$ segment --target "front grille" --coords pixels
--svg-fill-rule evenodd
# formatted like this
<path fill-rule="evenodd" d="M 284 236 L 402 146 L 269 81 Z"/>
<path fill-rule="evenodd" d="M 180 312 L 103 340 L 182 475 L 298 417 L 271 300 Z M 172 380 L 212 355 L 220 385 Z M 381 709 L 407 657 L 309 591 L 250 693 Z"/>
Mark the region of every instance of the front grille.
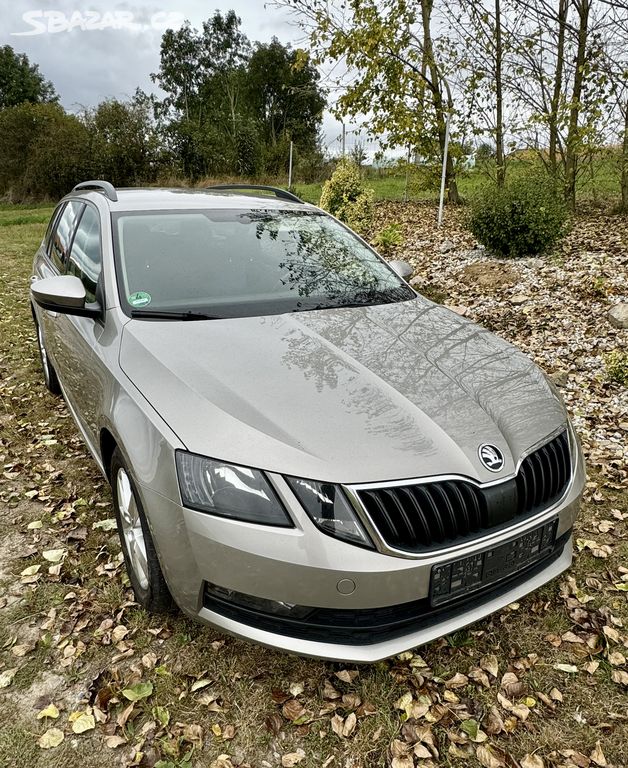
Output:
<path fill-rule="evenodd" d="M 521 465 L 516 477 L 517 493 L 517 515 L 525 515 L 547 506 L 563 494 L 567 486 L 571 473 L 571 462 L 567 432 L 563 431 L 560 435 L 525 458 Z"/>
<path fill-rule="evenodd" d="M 559 435 L 525 458 L 516 476 L 499 484 L 482 488 L 462 480 L 447 480 L 403 486 L 362 489 L 357 491 L 359 498 L 387 546 L 412 552 L 421 552 L 461 542 L 506 525 L 515 519 L 528 517 L 550 506 L 565 493 L 571 474 L 571 464 L 567 431 L 563 430 Z"/>

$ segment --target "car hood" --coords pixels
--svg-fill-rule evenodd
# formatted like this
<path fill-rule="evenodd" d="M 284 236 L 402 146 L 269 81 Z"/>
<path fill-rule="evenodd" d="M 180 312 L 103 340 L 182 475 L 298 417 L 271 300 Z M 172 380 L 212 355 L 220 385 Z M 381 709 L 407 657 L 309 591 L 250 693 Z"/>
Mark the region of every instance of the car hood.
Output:
<path fill-rule="evenodd" d="M 123 371 L 190 451 L 231 462 L 297 476 L 343 483 L 373 482 L 438 474 L 459 474 L 485 482 L 513 473 L 520 456 L 566 422 L 564 409 L 539 369 L 513 346 L 445 308 L 420 297 L 407 302 L 366 307 L 332 309 L 268 316 L 191 322 L 131 320 L 124 327 L 119 359 Z M 491 473 L 479 462 L 478 447 L 487 442 L 502 450 L 506 461 L 500 473 Z"/>

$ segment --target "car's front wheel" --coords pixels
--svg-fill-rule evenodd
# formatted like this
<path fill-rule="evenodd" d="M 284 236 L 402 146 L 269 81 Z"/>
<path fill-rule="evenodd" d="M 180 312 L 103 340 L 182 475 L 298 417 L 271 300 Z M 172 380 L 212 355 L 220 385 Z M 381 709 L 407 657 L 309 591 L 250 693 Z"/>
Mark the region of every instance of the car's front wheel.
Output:
<path fill-rule="evenodd" d="M 41 325 L 34 316 L 37 341 L 46 388 L 53 394 L 57 395 L 61 394 L 61 390 L 58 378 L 55 370 L 50 361 L 46 350 L 43 332 Z"/>
<path fill-rule="evenodd" d="M 173 601 L 161 570 L 146 517 L 131 474 L 118 448 L 116 448 L 112 457 L 110 474 L 115 513 L 127 572 L 137 601 L 148 611 L 159 612 L 170 610 L 173 606 Z"/>

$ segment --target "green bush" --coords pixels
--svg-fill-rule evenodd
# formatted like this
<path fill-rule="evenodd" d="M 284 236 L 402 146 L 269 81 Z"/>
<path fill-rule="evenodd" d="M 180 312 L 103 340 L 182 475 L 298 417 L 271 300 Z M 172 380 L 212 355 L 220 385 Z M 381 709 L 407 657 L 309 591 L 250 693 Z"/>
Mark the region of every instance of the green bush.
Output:
<path fill-rule="evenodd" d="M 567 222 L 567 210 L 556 188 L 545 175 L 530 174 L 516 179 L 502 188 L 492 185 L 484 187 L 472 202 L 469 220 L 469 228 L 479 242 L 495 254 L 506 257 L 515 257 L 540 254 L 548 250 L 564 233 Z"/>
<path fill-rule="evenodd" d="M 324 183 L 320 201 L 320 206 L 338 218 L 360 234 L 366 234 L 372 225 L 374 201 L 374 190 L 366 187 L 361 179 L 358 166 L 349 160 L 343 159 L 338 165 L 331 177 Z"/>
<path fill-rule="evenodd" d="M 605 358 L 605 363 L 608 380 L 628 387 L 628 352 L 617 349 L 609 353 Z"/>

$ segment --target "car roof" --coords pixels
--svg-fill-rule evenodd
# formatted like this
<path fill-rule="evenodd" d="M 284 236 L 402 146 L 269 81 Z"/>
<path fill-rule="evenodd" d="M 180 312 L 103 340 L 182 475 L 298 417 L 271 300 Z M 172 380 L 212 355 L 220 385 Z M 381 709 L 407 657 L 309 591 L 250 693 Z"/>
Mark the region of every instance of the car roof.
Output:
<path fill-rule="evenodd" d="M 92 198 L 96 195 L 106 200 L 112 212 L 147 210 L 200 209 L 239 209 L 246 210 L 259 209 L 313 211 L 319 211 L 316 207 L 307 203 L 300 203 L 282 199 L 259 191 L 254 194 L 247 192 L 234 192 L 222 190 L 183 188 L 116 188 L 117 200 L 113 201 L 100 191 L 92 189 L 78 190 L 71 192 L 72 197 Z"/>

